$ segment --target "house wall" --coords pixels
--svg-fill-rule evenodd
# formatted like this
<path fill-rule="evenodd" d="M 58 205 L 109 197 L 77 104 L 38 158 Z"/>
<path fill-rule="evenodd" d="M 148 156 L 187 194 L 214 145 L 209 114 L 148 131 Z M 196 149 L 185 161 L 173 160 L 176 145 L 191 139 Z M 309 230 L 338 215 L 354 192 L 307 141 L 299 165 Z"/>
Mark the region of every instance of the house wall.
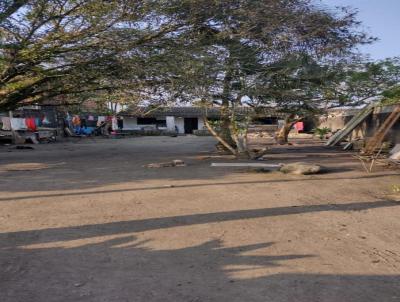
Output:
<path fill-rule="evenodd" d="M 332 131 L 336 131 L 343 128 L 344 127 L 349 116 L 341 115 L 335 116 L 337 115 L 330 115 L 327 117 L 321 117 L 319 121 L 319 127 L 321 128 L 326 127 L 332 130 Z"/>
<path fill-rule="evenodd" d="M 138 125 L 136 117 L 124 117 L 124 126 L 123 130 L 140 130 L 143 128 L 152 128 L 156 129 L 158 127 L 154 124 L 142 125 Z"/>
<path fill-rule="evenodd" d="M 140 128 L 137 124 L 137 118 L 135 117 L 124 117 L 123 128 L 125 130 L 140 130 Z"/>
<path fill-rule="evenodd" d="M 173 133 L 176 129 L 175 128 L 176 125 L 178 129 L 178 133 L 183 134 L 185 133 L 184 124 L 184 118 L 180 117 L 168 116 L 166 118 L 167 127 L 168 131 L 172 131 Z M 204 120 L 202 117 L 198 117 L 198 130 L 205 130 L 206 128 L 204 124 Z"/>
<path fill-rule="evenodd" d="M 167 130 L 171 132 L 175 132 L 175 117 L 171 116 L 167 116 L 166 118 Z"/>
<path fill-rule="evenodd" d="M 204 119 L 201 117 L 199 117 L 198 120 L 198 130 L 205 130 L 206 128 L 204 124 Z"/>
<path fill-rule="evenodd" d="M 395 108 L 392 106 L 378 108 L 367 118 L 351 133 L 350 137 L 351 139 L 360 138 L 368 138 L 373 136 L 374 134 L 393 110 Z M 352 111 L 329 114 L 329 117 L 321 117 L 320 120 L 319 127 L 327 127 L 334 131 L 341 129 L 348 123 L 357 112 L 353 110 Z M 400 121 L 399 119 L 389 131 L 386 140 L 387 140 L 395 144 L 400 143 Z"/>
<path fill-rule="evenodd" d="M 176 125 L 178 129 L 178 133 L 180 134 L 184 134 L 185 133 L 184 124 L 184 118 L 178 117 L 179 118 L 175 118 L 175 125 Z"/>
<path fill-rule="evenodd" d="M 185 133 L 184 122 L 184 118 L 180 117 L 168 116 L 166 118 L 167 130 L 173 132 L 175 132 L 175 125 L 178 129 L 178 133 L 180 134 L 184 134 Z M 135 117 L 124 117 L 124 130 L 140 130 L 141 128 L 148 127 L 152 127 L 156 128 L 156 125 L 138 125 L 137 122 L 137 118 Z M 202 117 L 198 117 L 198 130 L 202 130 L 206 129 L 204 125 L 204 121 Z"/>

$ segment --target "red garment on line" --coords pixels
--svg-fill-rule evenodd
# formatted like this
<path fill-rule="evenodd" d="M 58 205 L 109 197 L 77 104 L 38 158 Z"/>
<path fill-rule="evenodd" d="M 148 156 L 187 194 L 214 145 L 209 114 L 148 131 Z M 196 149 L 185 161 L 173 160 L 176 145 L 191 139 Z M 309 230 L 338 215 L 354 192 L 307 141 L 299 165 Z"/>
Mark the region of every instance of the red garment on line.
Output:
<path fill-rule="evenodd" d="M 25 123 L 26 125 L 28 130 L 32 131 L 36 131 L 37 129 L 36 125 L 35 118 L 27 118 L 25 119 Z"/>
<path fill-rule="evenodd" d="M 295 129 L 298 131 L 303 131 L 304 129 L 304 122 L 297 122 L 295 125 Z"/>

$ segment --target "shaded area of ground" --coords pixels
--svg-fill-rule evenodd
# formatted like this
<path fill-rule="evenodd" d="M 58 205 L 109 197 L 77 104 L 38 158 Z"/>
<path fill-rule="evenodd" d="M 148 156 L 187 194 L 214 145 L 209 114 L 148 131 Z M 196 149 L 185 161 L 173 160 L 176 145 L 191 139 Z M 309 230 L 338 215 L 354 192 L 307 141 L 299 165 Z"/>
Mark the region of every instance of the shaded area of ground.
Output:
<path fill-rule="evenodd" d="M 42 191 L 93 188 L 126 182 L 141 182 L 151 179 L 181 180 L 194 179 L 217 179 L 236 170 L 228 169 L 210 169 L 210 162 L 222 162 L 231 161 L 230 157 L 222 158 L 211 158 L 204 160 L 198 159 L 215 155 L 214 149 L 215 141 L 209 137 L 139 137 L 131 139 L 90 139 L 44 145 L 34 145 L 35 150 L 17 150 L 6 147 L 0 148 L 0 190 L 6 190 L 11 187 L 14 191 Z M 266 163 L 276 163 L 302 161 L 316 161 L 329 167 L 331 173 L 362 169 L 360 163 L 352 158 L 350 153 L 325 148 L 321 145 L 289 146 L 276 146 L 266 157 Z M 150 163 L 170 161 L 176 159 L 183 159 L 191 168 L 181 168 L 178 172 L 175 168 L 160 169 L 147 169 L 142 166 Z M 2 167 L 8 168 L 14 164 L 18 167 L 22 163 L 32 166 L 47 165 L 49 169 L 31 169 L 3 172 Z"/>
<path fill-rule="evenodd" d="M 314 205 L 271 208 L 225 212 L 210 213 L 147 219 L 141 220 L 112 222 L 112 223 L 60 228 L 45 229 L 38 231 L 25 231 L 0 234 L 0 247 L 11 247 L 17 245 L 23 245 L 46 242 L 72 240 L 118 234 L 133 233 L 161 229 L 201 224 L 248 219 L 262 218 L 274 216 L 279 216 L 296 215 L 306 213 L 333 211 L 359 211 L 384 207 L 400 207 L 400 202 L 396 201 L 378 201 L 374 202 L 363 202 L 340 204 Z"/>
<path fill-rule="evenodd" d="M 123 301 L 216 301 L 329 302 L 400 301 L 400 203 L 389 197 L 390 184 L 399 183 L 400 179 L 396 171 L 382 171 L 366 175 L 359 163 L 348 154 L 305 141 L 301 145 L 273 148 L 265 161 L 273 163 L 299 161 L 317 162 L 329 168 L 329 173 L 312 176 L 294 176 L 277 173 L 256 173 L 247 169 L 209 168 L 211 161 L 227 162 L 228 158 L 198 158 L 213 155 L 214 141 L 210 138 L 185 137 L 173 138 L 146 137 L 120 140 L 90 140 L 38 146 L 33 151 L 25 150 L 9 152 L 7 148 L 0 149 L 0 166 L 25 163 L 35 163 L 33 171 L 4 171 L 0 173 L 0 301 L 10 302 Z M 188 163 L 188 167 L 153 169 L 142 168 L 143 164 L 172 160 L 181 158 Z"/>
<path fill-rule="evenodd" d="M 251 278 L 236 278 L 229 276 L 237 272 L 276 269 L 288 265 L 294 260 L 308 259 L 315 256 L 298 254 L 268 255 L 272 243 L 225 247 L 221 241 L 213 240 L 194 246 L 172 250 L 154 250 L 147 248 L 132 235 L 77 247 L 12 250 L 14 254 L 11 259 L 19 259 L 20 263 L 12 265 L 1 281 L 4 287 L 1 301 L 155 301 L 315 301 L 335 302 L 340 301 L 358 302 L 373 301 L 398 301 L 400 297 L 400 276 L 362 275 L 334 275 L 298 273 L 279 273 Z M 248 253 L 262 250 L 267 255 L 249 255 Z"/>

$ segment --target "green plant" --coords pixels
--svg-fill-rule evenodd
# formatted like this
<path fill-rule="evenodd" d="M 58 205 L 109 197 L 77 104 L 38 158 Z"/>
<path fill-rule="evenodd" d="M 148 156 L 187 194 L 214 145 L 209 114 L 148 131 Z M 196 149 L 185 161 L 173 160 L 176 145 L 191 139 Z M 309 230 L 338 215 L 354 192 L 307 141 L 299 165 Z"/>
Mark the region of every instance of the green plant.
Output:
<path fill-rule="evenodd" d="M 400 185 L 392 185 L 391 189 L 392 187 L 392 192 L 395 194 L 400 194 Z"/>
<path fill-rule="evenodd" d="M 331 129 L 327 127 L 322 127 L 324 128 L 315 128 L 314 131 L 315 135 L 316 135 L 322 140 L 330 131 L 331 133 Z"/>

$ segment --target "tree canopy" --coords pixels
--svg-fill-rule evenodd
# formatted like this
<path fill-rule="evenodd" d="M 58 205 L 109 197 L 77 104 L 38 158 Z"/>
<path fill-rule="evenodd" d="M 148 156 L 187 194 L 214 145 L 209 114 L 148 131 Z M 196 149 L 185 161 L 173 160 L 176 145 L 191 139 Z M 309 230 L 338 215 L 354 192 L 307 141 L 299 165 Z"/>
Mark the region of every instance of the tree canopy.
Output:
<path fill-rule="evenodd" d="M 80 93 L 97 90 L 122 88 L 143 76 L 144 65 L 147 59 L 146 55 L 150 47 L 154 50 L 162 48 L 164 40 L 167 36 L 177 32 L 185 26 L 185 20 L 172 12 L 175 4 L 171 1 L 131 0 L 100 1 L 96 0 L 49 0 L 11 1 L 1 2 L 0 11 L 0 108 L 12 108 L 22 104 L 37 103 L 56 96 Z"/>
<path fill-rule="evenodd" d="M 199 102 L 204 106 L 221 106 L 222 112 L 221 139 L 233 146 L 238 145 L 241 131 L 238 126 L 239 119 L 234 113 L 236 107 L 246 105 L 256 108 L 262 106 L 276 106 L 292 115 L 321 108 L 321 104 L 343 102 L 356 104 L 368 90 L 366 83 L 382 70 L 390 70 L 386 62 L 354 69 L 342 63 L 350 58 L 356 46 L 374 41 L 359 29 L 355 12 L 347 9 L 328 10 L 314 5 L 312 0 L 108 0 L 32 0 L 26 1 L 6 0 L 0 6 L 0 109 L 10 109 L 26 104 L 35 104 L 61 96 L 65 99 L 83 98 L 94 95 L 106 99 L 123 96 L 133 101 L 144 100 L 158 104 L 167 104 L 169 100 L 184 102 Z M 358 88 L 361 82 L 365 88 L 364 92 Z"/>
<path fill-rule="evenodd" d="M 255 83 L 261 76 L 270 75 L 265 67 L 290 54 L 306 53 L 320 59 L 329 56 L 342 55 L 357 43 L 366 42 L 366 35 L 354 30 L 354 13 L 345 11 L 335 14 L 313 6 L 309 0 L 227 0 L 223 1 L 205 0 L 198 1 L 190 0 L 161 1 L 153 0 L 92 1 L 88 0 L 35 0 L 27 1 L 7 0 L 0 5 L 0 107 L 4 109 L 24 104 L 37 103 L 59 95 L 68 95 L 106 89 L 112 90 L 142 87 L 143 92 L 154 91 L 148 88 L 165 90 L 178 87 L 177 83 L 200 77 L 213 87 L 210 91 L 229 98 L 227 90 L 218 92 L 224 77 L 226 88 L 230 87 L 230 93 L 240 90 L 240 94 L 251 94 L 250 99 L 258 95 Z M 180 91 L 188 95 L 194 93 L 180 86 Z M 245 85 L 250 77 L 254 82 L 251 86 Z"/>

